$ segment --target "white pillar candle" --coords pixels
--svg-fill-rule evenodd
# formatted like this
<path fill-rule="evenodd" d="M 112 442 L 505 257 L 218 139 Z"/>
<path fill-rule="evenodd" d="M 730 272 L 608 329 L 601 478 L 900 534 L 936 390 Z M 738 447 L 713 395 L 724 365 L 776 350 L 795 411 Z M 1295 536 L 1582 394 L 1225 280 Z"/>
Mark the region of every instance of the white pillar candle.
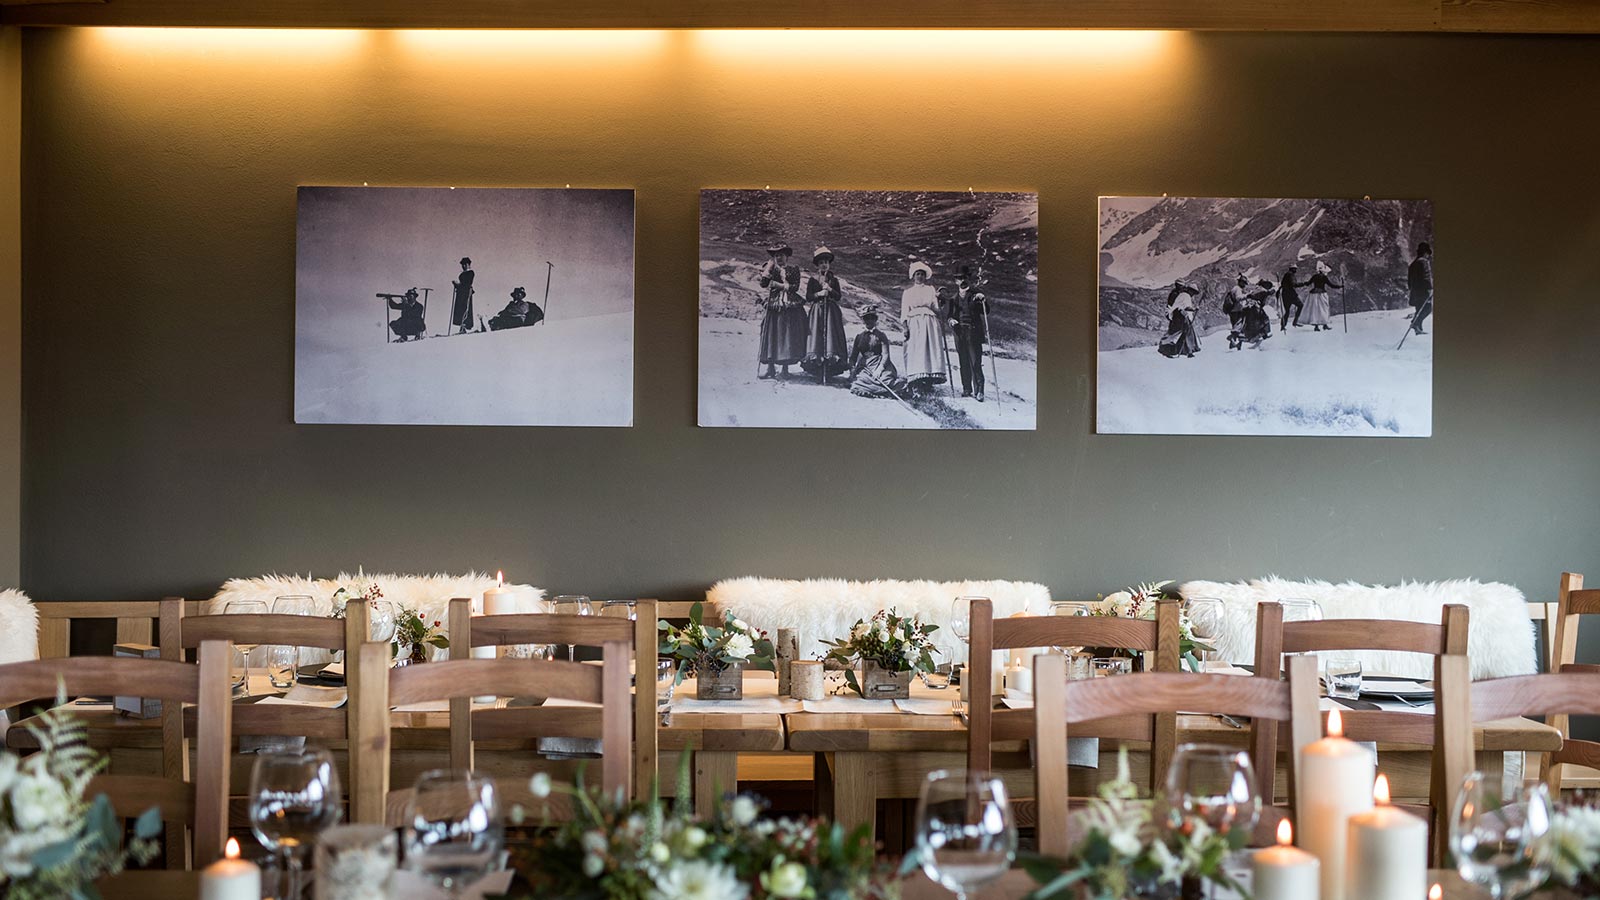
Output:
<path fill-rule="evenodd" d="M 497 609 L 505 609 L 504 604 L 514 603 L 515 591 L 506 589 L 503 579 L 503 572 L 497 571 L 497 582 L 495 587 L 485 591 L 482 597 L 475 599 L 472 605 L 471 612 L 473 616 L 503 614 L 489 607 L 492 598 Z M 476 659 L 493 659 L 497 657 L 497 648 L 493 646 L 471 647 L 470 656 Z"/>
<path fill-rule="evenodd" d="M 1347 822 L 1351 816 L 1371 809 L 1374 769 L 1373 757 L 1365 748 L 1342 737 L 1342 720 L 1335 709 L 1328 717 L 1328 736 L 1306 746 L 1302 754 L 1298 802 L 1298 823 L 1301 847 L 1321 861 L 1321 900 L 1369 900 L 1346 891 L 1346 853 L 1348 834 Z"/>
<path fill-rule="evenodd" d="M 1412 900 L 1423 895 L 1427 885 L 1428 827 L 1423 820 L 1391 805 L 1388 778 L 1379 774 L 1373 789 L 1375 807 L 1351 817 L 1348 823 L 1348 853 L 1347 896 L 1364 900 Z"/>
<path fill-rule="evenodd" d="M 497 585 L 484 592 L 481 607 L 474 611 L 489 615 L 504 615 L 530 612 L 528 599 L 532 592 L 520 585 L 506 585 L 503 581 L 503 572 L 497 572 Z"/>
<path fill-rule="evenodd" d="M 200 900 L 260 900 L 262 895 L 260 870 L 257 865 L 241 858 L 238 840 L 230 837 L 226 846 L 225 857 L 205 868 L 200 875 Z"/>
<path fill-rule="evenodd" d="M 1021 662 L 1007 670 L 1007 690 L 1029 694 L 1033 694 L 1033 675 L 1032 662 L 1030 658 L 1025 664 Z"/>
<path fill-rule="evenodd" d="M 1318 900 L 1320 887 L 1320 863 L 1316 857 L 1292 845 L 1292 826 L 1287 818 L 1279 823 L 1277 837 L 1278 845 L 1257 851 L 1251 856 L 1252 894 L 1255 900 Z"/>

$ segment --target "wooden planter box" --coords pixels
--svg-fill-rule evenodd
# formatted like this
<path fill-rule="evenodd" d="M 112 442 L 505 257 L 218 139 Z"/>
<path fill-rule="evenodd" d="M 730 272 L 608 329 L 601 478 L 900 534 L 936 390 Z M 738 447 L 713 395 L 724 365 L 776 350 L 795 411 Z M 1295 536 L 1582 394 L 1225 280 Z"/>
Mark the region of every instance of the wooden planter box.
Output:
<path fill-rule="evenodd" d="M 743 664 L 732 664 L 716 673 L 704 668 L 697 670 L 696 697 L 700 700 L 743 700 Z"/>
<path fill-rule="evenodd" d="M 910 682 L 915 673 L 911 670 L 899 672 L 882 669 L 874 662 L 868 661 L 864 663 L 861 683 L 863 694 L 866 699 L 909 699 Z"/>

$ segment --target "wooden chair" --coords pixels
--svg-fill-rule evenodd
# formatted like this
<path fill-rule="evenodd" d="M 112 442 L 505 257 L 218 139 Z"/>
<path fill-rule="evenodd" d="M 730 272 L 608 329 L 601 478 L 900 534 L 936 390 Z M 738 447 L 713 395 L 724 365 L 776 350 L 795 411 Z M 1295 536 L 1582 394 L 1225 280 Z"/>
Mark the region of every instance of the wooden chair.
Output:
<path fill-rule="evenodd" d="M 1446 655 L 1466 656 L 1470 608 L 1454 604 L 1443 606 L 1440 624 L 1384 619 L 1331 619 L 1315 621 L 1284 622 L 1281 604 L 1264 602 L 1258 606 L 1256 668 L 1257 677 L 1280 678 L 1284 654 L 1312 654 L 1321 652 L 1363 650 L 1422 653 L 1434 656 L 1436 687 L 1440 674 L 1437 662 Z M 1435 717 L 1406 711 L 1340 710 L 1345 738 L 1359 742 L 1434 746 L 1436 737 Z M 1444 756 L 1435 752 L 1428 802 L 1424 807 L 1402 803 L 1431 822 L 1435 856 L 1444 849 L 1443 817 L 1447 815 L 1454 795 L 1444 771 Z M 1257 772 L 1263 796 L 1269 796 L 1273 783 L 1273 769 L 1265 767 Z"/>
<path fill-rule="evenodd" d="M 1151 672 L 1067 682 L 1064 657 L 1046 654 L 1035 659 L 1035 708 L 1034 727 L 1035 774 L 1039 811 L 1039 850 L 1045 855 L 1063 857 L 1070 853 L 1068 769 L 1066 739 L 1079 733 L 1070 726 L 1088 722 L 1115 723 L 1100 732 L 1131 740 L 1155 740 L 1155 718 L 1168 711 L 1181 710 L 1251 717 L 1253 733 L 1276 732 L 1282 723 L 1289 724 L 1292 746 L 1289 806 L 1293 808 L 1301 748 L 1320 737 L 1315 659 L 1301 656 L 1290 660 L 1288 682 L 1231 675 L 1166 672 Z M 1255 835 L 1269 834 L 1276 825 L 1276 817 L 1264 814 Z M 1276 759 L 1251 755 L 1256 768 L 1272 769 Z"/>
<path fill-rule="evenodd" d="M 994 709 L 987 697 L 993 677 L 993 650 L 1048 646 L 1113 647 L 1155 652 L 1155 671 L 1175 672 L 1179 670 L 1179 607 L 1177 601 L 1160 601 L 1155 620 L 1131 619 L 1109 616 L 1035 616 L 994 618 L 989 598 L 973 599 L 970 609 L 969 664 L 964 678 L 969 679 L 968 769 L 975 771 L 992 770 L 991 744 L 997 740 L 1024 740 L 1033 733 L 1034 710 Z M 1153 785 L 1159 783 L 1158 774 L 1166 772 L 1176 741 L 1176 708 L 1158 712 L 1152 729 L 1150 763 Z M 1084 737 L 1116 737 L 1122 730 L 1112 727 L 1104 735 L 1091 728 L 1077 735 Z"/>
<path fill-rule="evenodd" d="M 636 681 L 633 721 L 632 796 L 649 796 L 657 778 L 658 726 L 654 694 L 655 662 L 658 656 L 657 600 L 641 599 L 633 602 L 633 621 L 601 615 L 591 619 L 605 624 L 586 629 L 578 645 L 599 646 L 621 634 L 615 623 L 622 620 L 630 626 L 629 640 Z M 458 598 L 451 601 L 449 608 L 452 660 L 469 658 L 472 647 L 565 643 L 548 637 L 554 616 L 547 614 L 472 616 L 470 599 Z M 459 734 L 470 733 L 470 698 L 457 698 L 451 701 L 452 760 L 471 759 L 471 741 L 460 741 Z"/>
<path fill-rule="evenodd" d="M 177 599 L 162 600 L 160 621 L 162 658 L 183 662 L 188 651 L 208 642 L 223 641 L 240 644 L 270 644 L 343 651 L 366 642 L 369 637 L 370 605 L 361 601 L 348 602 L 344 620 L 329 617 L 275 614 L 234 614 L 188 615 L 187 602 Z M 349 741 L 358 718 L 353 698 L 359 690 L 358 675 L 347 665 L 347 702 L 344 708 L 329 709 L 286 705 L 237 704 L 232 715 L 231 736 L 289 736 L 324 741 Z M 350 762 L 345 782 L 351 798 L 358 796 L 365 769 Z M 179 712 L 163 708 L 163 728 L 177 730 L 170 722 Z"/>
<path fill-rule="evenodd" d="M 1548 668 L 1549 672 L 1600 672 L 1600 665 L 1576 663 L 1576 652 L 1580 615 L 1600 615 L 1600 589 L 1584 589 L 1583 574 L 1564 572 L 1561 577 L 1554 632 L 1554 640 L 1550 646 Z M 1556 758 L 1561 754 L 1541 754 L 1543 778 L 1553 796 L 1558 796 L 1563 786 L 1565 775 L 1563 765 L 1577 760 Z M 1571 734 L 1569 716 L 1565 713 L 1551 716 L 1547 723 L 1560 731 L 1565 741 Z M 1600 768 L 1600 763 L 1577 763 L 1592 768 Z"/>
<path fill-rule="evenodd" d="M 201 647 L 199 666 L 154 659 L 103 657 L 53 658 L 0 666 L 0 706 L 57 694 L 59 685 L 70 695 L 103 696 L 134 692 L 146 698 L 162 700 L 164 708 L 190 703 L 198 705 L 197 768 L 193 780 L 169 765 L 162 776 L 97 775 L 88 788 L 89 795 L 105 793 L 119 817 L 130 818 L 153 806 L 161 808 L 164 822 L 177 824 L 175 841 L 170 827 L 164 849 L 169 866 L 182 869 L 188 864 L 183 826 L 192 830 L 194 868 L 206 865 L 220 857 L 227 828 L 227 788 L 230 772 L 229 736 L 232 710 L 227 643 L 212 641 Z M 187 759 L 185 740 L 178 733 L 176 758 Z"/>
<path fill-rule="evenodd" d="M 362 684 L 357 703 L 358 724 L 351 752 L 366 761 L 369 775 L 358 788 L 364 795 L 354 802 L 359 815 L 377 806 L 388 824 L 395 823 L 408 791 L 390 791 L 390 707 L 435 701 L 463 699 L 484 695 L 530 695 L 601 704 L 599 708 L 578 707 L 479 709 L 451 724 L 450 767 L 471 769 L 473 739 L 593 734 L 597 728 L 606 751 L 601 760 L 601 786 L 607 794 L 631 796 L 630 745 L 632 738 L 632 694 L 628 667 L 634 624 L 624 619 L 534 614 L 490 617 L 501 620 L 538 619 L 534 622 L 505 621 L 477 627 L 483 637 L 515 631 L 514 642 L 583 643 L 602 638 L 602 660 L 599 666 L 576 662 L 510 659 L 454 659 L 389 669 L 389 649 L 385 644 L 364 643 L 357 652 Z M 513 801 L 526 796 L 525 788 L 502 781 L 502 795 Z"/>
<path fill-rule="evenodd" d="M 115 619 L 115 642 L 152 644 L 155 632 L 152 624 L 160 616 L 161 600 L 143 601 L 36 601 L 34 605 L 39 617 L 38 645 L 40 659 L 61 658 L 71 655 L 71 640 L 74 623 L 85 620 Z M 200 601 L 186 601 L 188 612 L 198 612 Z"/>

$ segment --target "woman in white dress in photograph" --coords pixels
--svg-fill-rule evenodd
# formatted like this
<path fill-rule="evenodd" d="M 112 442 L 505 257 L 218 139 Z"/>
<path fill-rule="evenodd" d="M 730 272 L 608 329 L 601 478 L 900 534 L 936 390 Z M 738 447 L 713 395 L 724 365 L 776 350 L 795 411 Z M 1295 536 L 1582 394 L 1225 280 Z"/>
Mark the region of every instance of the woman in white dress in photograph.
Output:
<path fill-rule="evenodd" d="M 909 273 L 912 283 L 902 293 L 901 322 L 906 331 L 904 376 L 914 387 L 924 390 L 949 381 L 949 367 L 940 298 L 936 290 L 929 282 L 933 272 L 925 262 L 917 261 L 910 266 Z"/>
<path fill-rule="evenodd" d="M 1313 325 L 1313 332 L 1330 330 L 1330 301 L 1328 287 L 1341 288 L 1339 284 L 1332 281 L 1330 269 L 1324 261 L 1317 261 L 1315 273 L 1308 283 L 1312 289 L 1306 300 L 1302 318 L 1302 324 Z"/>

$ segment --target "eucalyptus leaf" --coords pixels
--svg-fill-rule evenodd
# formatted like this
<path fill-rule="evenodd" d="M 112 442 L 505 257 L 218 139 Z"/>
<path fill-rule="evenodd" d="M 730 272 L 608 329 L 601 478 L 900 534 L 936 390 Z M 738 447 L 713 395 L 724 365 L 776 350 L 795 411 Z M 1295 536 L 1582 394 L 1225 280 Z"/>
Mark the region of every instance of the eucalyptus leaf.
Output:
<path fill-rule="evenodd" d="M 134 833 L 136 837 L 143 839 L 154 839 L 162 833 L 163 821 L 159 807 L 151 807 L 138 816 L 134 824 Z"/>

